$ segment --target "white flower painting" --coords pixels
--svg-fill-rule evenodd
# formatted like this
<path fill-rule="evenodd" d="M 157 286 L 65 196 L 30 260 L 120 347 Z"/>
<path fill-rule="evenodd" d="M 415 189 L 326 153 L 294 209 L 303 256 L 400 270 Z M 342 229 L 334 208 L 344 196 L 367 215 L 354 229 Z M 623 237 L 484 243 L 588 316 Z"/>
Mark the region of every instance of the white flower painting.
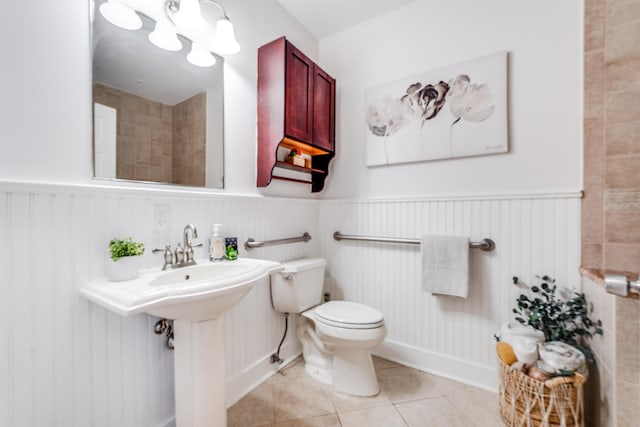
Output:
<path fill-rule="evenodd" d="M 426 72 L 403 80 L 368 89 L 366 94 L 367 156 L 367 166 L 373 166 L 501 153 L 508 152 L 507 115 L 507 52 L 502 52 L 438 70 Z"/>

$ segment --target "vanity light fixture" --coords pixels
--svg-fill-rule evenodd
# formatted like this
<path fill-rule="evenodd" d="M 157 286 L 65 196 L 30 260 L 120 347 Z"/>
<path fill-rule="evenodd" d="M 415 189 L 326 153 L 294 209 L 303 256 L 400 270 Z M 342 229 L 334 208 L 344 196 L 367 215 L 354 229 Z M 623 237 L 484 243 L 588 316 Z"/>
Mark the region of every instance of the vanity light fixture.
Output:
<path fill-rule="evenodd" d="M 171 24 L 164 21 L 157 21 L 154 29 L 148 36 L 151 43 L 162 49 L 170 51 L 177 51 L 181 50 L 183 46 L 178 37 L 174 27 Z"/>
<path fill-rule="evenodd" d="M 111 23 L 119 27 L 130 30 L 136 30 L 142 28 L 142 19 L 136 14 L 134 10 L 125 5 L 118 0 L 108 0 L 108 2 L 101 4 L 99 8 L 101 14 Z"/>
<path fill-rule="evenodd" d="M 100 5 L 99 10 L 106 20 L 119 27 L 130 30 L 136 30 L 142 28 L 142 21 L 139 15 L 146 16 L 155 22 L 155 27 L 148 37 L 151 43 L 160 48 L 170 51 L 180 51 L 184 45 L 178 36 L 191 42 L 191 50 L 187 56 L 187 60 L 194 65 L 201 67 L 211 67 L 217 62 L 212 51 L 223 55 L 234 54 L 240 50 L 240 46 L 235 37 L 234 28 L 223 6 L 214 0 L 155 0 L 161 7 L 142 10 L 136 9 L 135 4 L 140 3 L 133 0 L 110 0 Z M 204 4 L 210 4 L 218 7 L 223 15 L 215 23 L 215 31 L 203 14 L 200 6 Z"/>
<path fill-rule="evenodd" d="M 201 67 L 208 67 L 213 66 L 216 62 L 215 58 L 201 43 L 193 41 L 191 50 L 187 56 L 187 60 L 192 64 Z"/>

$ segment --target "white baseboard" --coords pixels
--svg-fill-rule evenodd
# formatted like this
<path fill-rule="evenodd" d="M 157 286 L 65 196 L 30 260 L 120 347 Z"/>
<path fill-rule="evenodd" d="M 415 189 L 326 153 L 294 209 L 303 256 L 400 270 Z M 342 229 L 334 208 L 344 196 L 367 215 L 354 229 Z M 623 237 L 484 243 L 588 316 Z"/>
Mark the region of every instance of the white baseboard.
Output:
<path fill-rule="evenodd" d="M 228 408 L 292 361 L 302 354 L 302 347 L 295 339 L 293 343 L 289 342 L 284 344 L 280 352 L 280 357 L 285 361 L 281 364 L 271 363 L 270 359 L 271 355 L 267 355 L 253 365 L 231 378 L 227 380 L 226 401 L 226 407 Z"/>
<path fill-rule="evenodd" d="M 374 355 L 414 368 L 476 387 L 494 392 L 496 392 L 498 387 L 498 376 L 497 369 L 472 363 L 459 359 L 455 359 L 448 356 L 432 352 L 404 344 L 391 341 L 385 341 L 373 350 Z"/>

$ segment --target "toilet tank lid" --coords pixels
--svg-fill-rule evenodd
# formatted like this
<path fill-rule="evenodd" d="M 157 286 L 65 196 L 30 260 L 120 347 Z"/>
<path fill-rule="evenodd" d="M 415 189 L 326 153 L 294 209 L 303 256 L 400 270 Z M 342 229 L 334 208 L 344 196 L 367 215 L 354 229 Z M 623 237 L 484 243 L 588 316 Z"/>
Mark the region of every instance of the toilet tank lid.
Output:
<path fill-rule="evenodd" d="M 283 273 L 294 273 L 321 267 L 325 267 L 327 263 L 325 259 L 321 258 L 304 258 L 300 259 L 294 260 L 282 263 L 284 268 Z"/>

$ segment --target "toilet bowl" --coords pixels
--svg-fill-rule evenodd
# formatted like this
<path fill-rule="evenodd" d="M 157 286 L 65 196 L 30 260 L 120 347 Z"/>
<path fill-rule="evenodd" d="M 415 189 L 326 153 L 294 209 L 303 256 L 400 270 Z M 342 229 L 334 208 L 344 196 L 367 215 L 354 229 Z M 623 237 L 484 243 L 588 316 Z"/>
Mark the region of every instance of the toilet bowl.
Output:
<path fill-rule="evenodd" d="M 315 334 L 326 350 L 330 348 L 330 352 L 321 352 L 329 357 L 332 362 L 326 364 L 332 368 L 331 379 L 336 391 L 361 396 L 370 396 L 378 394 L 379 388 L 370 352 L 372 348 L 381 343 L 387 335 L 383 317 L 380 312 L 366 305 L 351 302 L 339 301 L 331 301 L 313 308 L 302 313 L 302 318 L 307 319 L 307 323 L 313 325 Z M 312 350 L 309 358 L 312 362 L 305 370 L 315 377 L 313 370 L 315 366 L 312 357 L 318 357 Z M 307 346 L 318 345 L 313 339 L 311 333 L 307 332 L 300 338 L 310 340 Z"/>
<path fill-rule="evenodd" d="M 327 384 L 333 384 L 336 391 L 359 396 L 372 396 L 378 394 L 379 388 L 370 352 L 372 348 L 381 343 L 386 335 L 383 315 L 377 310 L 363 304 L 344 301 L 332 301 L 321 304 L 324 274 L 325 260 L 316 258 L 297 260 L 284 264 L 284 270 L 272 276 L 271 281 L 272 301 L 274 309 L 280 312 L 297 314 L 297 336 L 302 344 L 306 372 L 315 379 Z"/>

